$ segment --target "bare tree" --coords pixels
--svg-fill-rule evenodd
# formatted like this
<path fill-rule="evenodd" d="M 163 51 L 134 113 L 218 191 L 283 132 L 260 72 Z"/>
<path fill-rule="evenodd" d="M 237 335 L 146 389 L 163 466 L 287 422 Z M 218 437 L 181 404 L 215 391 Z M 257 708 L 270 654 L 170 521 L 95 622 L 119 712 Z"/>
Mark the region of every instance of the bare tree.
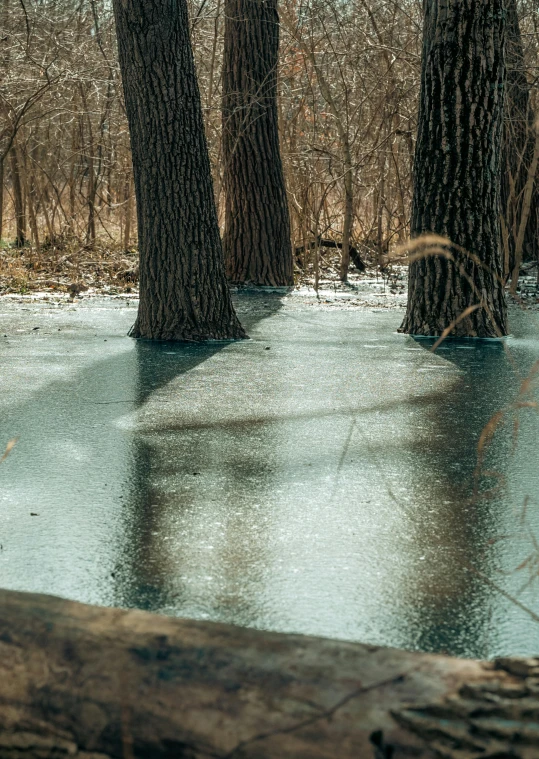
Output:
<path fill-rule="evenodd" d="M 245 334 L 235 315 L 226 281 L 198 88 L 190 41 L 187 8 L 185 0 L 132 0 L 128 3 L 116 0 L 114 5 L 127 113 L 130 127 L 138 216 L 140 268 L 140 299 L 138 316 L 130 335 L 150 339 L 199 341 L 203 340 L 241 338 Z"/>
<path fill-rule="evenodd" d="M 499 214 L 499 183 L 503 120 L 505 11 L 503 0 L 426 0 L 425 7 L 422 89 L 415 166 L 412 236 L 435 233 L 451 241 L 444 255 L 423 255 L 410 263 L 408 307 L 401 331 L 421 335 L 441 335 L 447 332 L 459 336 L 494 337 L 507 334 Z"/>
<path fill-rule="evenodd" d="M 507 36 L 506 45 L 507 79 L 504 126 L 504 148 L 502 182 L 502 202 L 501 215 L 504 246 L 504 273 L 512 276 L 512 292 L 516 293 L 522 259 L 537 260 L 539 256 L 539 187 L 537 165 L 538 157 L 536 151 L 539 147 L 535 123 L 536 119 L 531 98 L 531 88 L 529 80 L 516 0 L 509 0 L 507 7 Z"/>
<path fill-rule="evenodd" d="M 421 74 L 422 2 L 412 0 L 280 0 L 281 30 L 276 82 L 279 139 L 290 217 L 291 236 L 298 266 L 321 278 L 327 272 L 345 279 L 348 268 L 346 249 L 374 265 L 384 265 L 389 251 L 409 238 L 413 188 L 412 176 Z M 129 271 L 130 287 L 136 277 L 137 220 L 128 127 L 123 98 L 112 7 L 106 0 L 43 0 L 33 3 L 2 0 L 0 11 L 3 44 L 0 54 L 0 176 L 0 214 L 4 239 L 17 242 L 17 218 L 22 224 L 17 182 L 20 186 L 26 229 L 26 245 L 13 253 L 4 247 L 0 257 L 16 260 L 31 273 L 36 261 L 48 262 L 69 276 L 68 265 L 84 265 L 84 275 L 99 280 L 102 273 Z M 516 136 L 524 123 L 527 136 L 527 149 L 515 148 L 507 188 L 510 208 L 503 216 L 506 258 L 512 270 L 535 138 L 532 128 L 539 113 L 539 11 L 535 0 L 510 0 L 518 12 L 521 51 L 512 67 L 518 92 L 525 93 L 530 109 L 507 111 L 506 127 Z M 223 109 L 224 0 L 187 0 L 194 55 L 202 96 L 202 107 L 221 232 L 225 232 Z M 522 260 L 533 261 L 539 235 L 535 211 L 536 182 L 532 191 L 522 250 Z M 316 241 L 324 238 L 338 247 L 322 248 Z M 16 143 L 16 161 L 10 156 L 12 140 Z"/>
<path fill-rule="evenodd" d="M 280 153 L 277 105 L 277 71 L 279 44 L 279 22 L 276 0 L 225 0 L 225 35 L 223 73 L 223 175 L 226 204 L 224 246 L 227 276 L 234 283 L 277 286 L 294 285 L 289 212 Z"/>

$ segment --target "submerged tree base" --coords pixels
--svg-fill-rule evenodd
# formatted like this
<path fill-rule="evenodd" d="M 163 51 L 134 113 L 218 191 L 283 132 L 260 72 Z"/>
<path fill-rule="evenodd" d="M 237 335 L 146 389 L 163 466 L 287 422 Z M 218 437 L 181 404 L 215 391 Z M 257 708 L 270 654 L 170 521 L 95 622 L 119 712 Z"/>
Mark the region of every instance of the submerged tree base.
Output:
<path fill-rule="evenodd" d="M 137 339 L 145 339 L 159 341 L 194 342 L 221 341 L 229 341 L 249 339 L 247 334 L 241 325 L 235 318 L 231 324 L 225 326 L 217 325 L 214 327 L 206 325 L 204 329 L 198 329 L 195 327 L 187 327 L 180 325 L 174 327 L 160 326 L 154 329 L 141 327 L 140 320 L 138 317 L 134 324 L 128 332 L 128 336 Z"/>
<path fill-rule="evenodd" d="M 420 318 L 413 318 L 413 315 L 407 314 L 401 326 L 397 331 L 412 336 L 450 339 L 464 339 L 468 338 L 483 339 L 500 339 L 508 335 L 508 330 L 505 321 L 501 324 L 494 324 L 487 319 L 465 317 L 456 324 L 458 317 L 444 322 L 438 319 L 434 321 L 424 320 Z"/>
<path fill-rule="evenodd" d="M 506 303 L 503 282 L 498 273 L 480 265 L 476 258 L 468 256 L 449 246 L 448 257 L 430 254 L 427 246 L 424 257 L 411 262 L 409 268 L 409 283 L 407 312 L 398 332 L 425 337 L 481 338 L 501 338 L 508 334 Z"/>

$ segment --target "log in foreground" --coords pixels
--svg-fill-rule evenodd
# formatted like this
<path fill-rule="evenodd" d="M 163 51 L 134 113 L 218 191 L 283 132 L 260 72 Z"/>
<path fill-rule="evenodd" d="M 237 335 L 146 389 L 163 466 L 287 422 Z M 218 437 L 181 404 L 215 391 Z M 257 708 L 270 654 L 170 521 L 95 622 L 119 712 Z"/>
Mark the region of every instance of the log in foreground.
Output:
<path fill-rule="evenodd" d="M 503 660 L 490 664 L 309 637 L 269 633 L 212 623 L 173 619 L 140 612 L 94 607 L 46 596 L 0 591 L 0 757 L 74 757 L 89 759 L 152 757 L 203 759 L 214 757 L 232 759 L 278 757 L 282 759 L 395 759 L 438 756 L 465 759 L 496 756 L 528 758 L 539 757 L 539 660 Z"/>

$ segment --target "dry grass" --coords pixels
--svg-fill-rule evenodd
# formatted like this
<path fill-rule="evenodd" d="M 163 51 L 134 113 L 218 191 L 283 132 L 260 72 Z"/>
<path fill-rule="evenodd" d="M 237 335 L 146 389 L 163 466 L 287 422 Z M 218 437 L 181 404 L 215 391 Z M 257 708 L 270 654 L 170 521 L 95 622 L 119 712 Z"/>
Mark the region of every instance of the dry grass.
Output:
<path fill-rule="evenodd" d="M 5 450 L 3 454 L 0 458 L 0 463 L 1 463 L 7 458 L 11 451 L 15 446 L 18 440 L 17 438 L 12 438 L 7 444 Z"/>

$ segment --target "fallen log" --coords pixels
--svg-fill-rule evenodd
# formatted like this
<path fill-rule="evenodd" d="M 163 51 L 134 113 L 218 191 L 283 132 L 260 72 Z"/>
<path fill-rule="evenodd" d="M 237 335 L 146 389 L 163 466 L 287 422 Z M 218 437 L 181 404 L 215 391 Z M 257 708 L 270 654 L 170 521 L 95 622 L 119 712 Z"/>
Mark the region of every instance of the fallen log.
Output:
<path fill-rule="evenodd" d="M 213 623 L 160 617 L 142 612 L 94 607 L 46 596 L 0 591 L 0 757 L 52 759 L 75 756 L 79 759 L 208 759 L 267 759 L 390 759 L 448 757 L 457 759 L 493 756 L 528 758 L 539 757 L 539 660 L 502 660 L 494 664 L 393 650 L 347 642 L 265 632 Z"/>

